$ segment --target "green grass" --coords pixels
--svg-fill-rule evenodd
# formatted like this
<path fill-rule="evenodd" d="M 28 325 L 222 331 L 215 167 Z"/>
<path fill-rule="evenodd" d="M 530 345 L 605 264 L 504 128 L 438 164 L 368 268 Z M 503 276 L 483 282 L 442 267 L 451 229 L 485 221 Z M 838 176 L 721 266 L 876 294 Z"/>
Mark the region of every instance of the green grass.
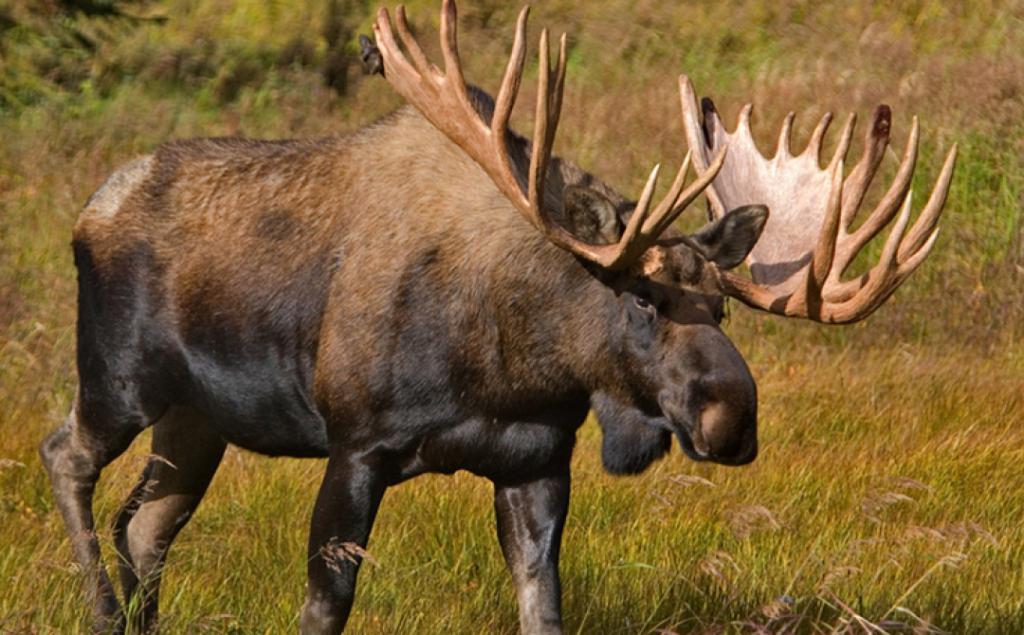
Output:
<path fill-rule="evenodd" d="M 588 422 L 580 434 L 562 568 L 567 632 L 587 633 L 709 632 L 859 632 L 939 629 L 955 633 L 1024 633 L 1024 277 L 1021 213 L 1024 191 L 1024 28 L 1015 2 L 983 2 L 962 10 L 947 3 L 787 2 L 670 3 L 599 0 L 582 7 L 559 0 L 536 6 L 533 22 L 572 32 L 570 79 L 558 149 L 627 191 L 636 191 L 653 162 L 675 162 L 682 153 L 673 78 L 682 70 L 731 117 L 748 98 L 759 104 L 755 130 L 766 143 L 786 110 L 801 110 L 795 137 L 804 140 L 822 109 L 866 114 L 880 100 L 894 105 L 896 147 L 904 140 L 912 112 L 922 116 L 922 156 L 914 186 L 921 201 L 950 142 L 960 142 L 961 156 L 935 253 L 882 310 L 865 322 L 841 329 L 785 320 L 734 306 L 726 329 L 748 359 L 760 389 L 762 454 L 753 466 L 735 469 L 688 463 L 678 451 L 639 477 L 613 478 L 600 469 L 598 426 Z M 25 17 L 29 4 L 0 2 L 0 15 L 14 15 L 24 26 L 0 32 L 0 391 L 0 632 L 63 633 L 84 630 L 88 621 L 71 552 L 34 449 L 66 413 L 74 388 L 74 272 L 68 247 L 70 228 L 83 201 L 118 164 L 169 139 L 199 135 L 306 136 L 352 131 L 401 103 L 380 78 L 353 78 L 344 97 L 322 87 L 317 64 L 324 51 L 320 10 L 283 11 L 283 3 L 248 0 L 205 4 L 173 0 L 145 7 L 167 22 L 117 26 L 84 20 L 82 28 L 106 32 L 94 54 L 62 57 L 46 16 Z M 269 459 L 231 449 L 201 508 L 171 551 L 162 597 L 165 632 L 268 633 L 295 631 L 304 591 L 306 527 L 323 466 L 321 461 Z M 462 474 L 421 478 L 388 492 L 369 549 L 380 565 L 363 569 L 351 632 L 513 633 L 517 627 L 514 594 L 494 537 L 489 485 Z M 464 1 L 464 53 L 470 79 L 494 89 L 510 39 L 511 7 Z M 149 445 L 145 435 L 103 474 L 96 502 L 104 529 L 140 472 Z M 415 0 L 409 10 L 425 33 L 436 26 L 435 1 Z M 283 64 L 284 51 L 299 41 L 313 51 L 306 62 Z M 351 28 L 366 33 L 371 8 L 352 2 Z M 113 563 L 109 531 L 102 531 L 109 565 Z"/>

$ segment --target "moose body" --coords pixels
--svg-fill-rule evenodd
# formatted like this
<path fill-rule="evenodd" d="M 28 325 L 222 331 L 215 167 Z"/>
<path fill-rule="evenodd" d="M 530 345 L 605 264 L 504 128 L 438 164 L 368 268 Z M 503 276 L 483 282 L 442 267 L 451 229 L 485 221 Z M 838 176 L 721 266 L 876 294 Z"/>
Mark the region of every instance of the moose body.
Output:
<path fill-rule="evenodd" d="M 576 433 L 590 407 L 592 395 L 628 386 L 628 355 L 621 295 L 569 254 L 551 244 L 514 211 L 478 166 L 409 107 L 350 137 L 309 142 L 258 142 L 223 138 L 172 143 L 122 169 L 89 201 L 74 230 L 74 248 L 80 279 L 78 336 L 81 385 L 72 419 L 44 446 L 50 470 L 62 470 L 63 450 L 80 444 L 103 448 L 98 464 L 114 457 L 154 421 L 154 460 L 143 479 L 155 489 L 140 499 L 137 491 L 117 521 L 123 583 L 129 595 L 143 579 L 155 599 L 153 575 L 173 535 L 198 503 L 227 442 L 265 455 L 330 456 L 328 475 L 312 524 L 311 556 L 333 539 L 365 545 L 374 513 L 386 487 L 422 473 L 468 470 L 494 481 L 503 544 L 510 558 L 525 571 L 556 564 L 558 540 L 568 501 L 568 468 Z M 603 400 L 602 425 L 615 428 L 606 441 L 606 461 L 615 471 L 638 471 L 668 450 L 670 431 L 655 405 L 625 394 Z M 691 309 L 698 319 L 687 328 L 723 347 L 725 360 L 692 359 L 692 363 L 728 367 L 748 381 L 743 446 L 721 460 L 747 462 L 755 454 L 753 384 L 741 359 L 718 328 L 710 307 Z M 612 192 L 568 162 L 556 161 L 551 190 L 579 183 Z M 516 523 L 535 525 L 538 553 L 524 553 Z M 557 601 L 557 583 L 551 571 L 539 579 Z M 310 575 L 336 576 L 315 556 Z M 557 604 L 549 603 L 536 617 L 556 622 Z"/>
<path fill-rule="evenodd" d="M 820 255 L 811 238 L 804 291 L 773 300 L 771 290 L 728 273 L 750 253 L 765 227 L 767 209 L 740 199 L 725 155 L 694 157 L 704 173 L 684 191 L 686 163 L 663 202 L 651 209 L 656 170 L 638 201 L 629 200 L 570 162 L 549 156 L 553 130 L 537 125 L 533 143 L 504 128 L 521 68 L 525 11 L 519 21 L 512 62 L 496 101 L 461 82 L 434 80 L 459 112 L 452 125 L 433 108 L 436 94 L 419 92 L 382 12 L 376 27 L 387 77 L 413 104 L 348 137 L 309 141 L 197 140 L 171 143 L 119 170 L 90 198 L 75 227 L 73 244 L 79 276 L 78 349 L 79 389 L 69 418 L 40 447 L 92 601 L 98 629 L 151 628 L 156 622 L 160 573 L 169 546 L 200 502 L 228 443 L 263 454 L 329 458 L 310 527 L 308 592 L 300 623 L 303 633 L 337 633 L 343 629 L 353 600 L 358 563 L 386 488 L 422 473 L 469 470 L 494 482 L 498 537 L 515 583 L 524 633 L 561 631 L 558 555 L 569 495 L 569 464 L 577 430 L 592 408 L 603 430 L 602 461 L 612 473 L 638 473 L 669 450 L 673 434 L 690 458 L 745 464 L 757 456 L 755 384 L 740 354 L 719 328 L 725 294 L 756 307 L 826 321 L 853 321 L 872 312 L 928 253 L 952 168 L 952 159 L 931 203 L 905 240 L 906 210 L 876 274 L 838 285 Z M 114 524 L 124 599 L 143 598 L 137 624 L 128 624 L 101 563 L 90 501 L 100 470 L 152 425 L 154 455 Z M 696 235 L 682 235 L 669 225 L 720 172 L 733 189 L 708 190 L 712 204 L 729 208 Z M 886 110 L 883 140 L 876 121 L 862 165 L 849 177 L 865 187 L 889 135 Z M 680 90 L 691 148 L 714 142 L 713 109 L 701 140 L 694 137 L 693 99 L 684 81 Z M 559 106 L 565 46 L 554 83 L 542 72 L 539 101 Z M 447 62 L 454 64 L 454 5 L 446 0 L 442 21 Z M 419 71 L 424 65 L 399 12 L 399 32 Z M 831 219 L 848 199 L 831 197 Z M 542 39 L 542 70 L 547 72 L 546 35 Z M 844 246 L 829 246 L 841 263 Z"/>

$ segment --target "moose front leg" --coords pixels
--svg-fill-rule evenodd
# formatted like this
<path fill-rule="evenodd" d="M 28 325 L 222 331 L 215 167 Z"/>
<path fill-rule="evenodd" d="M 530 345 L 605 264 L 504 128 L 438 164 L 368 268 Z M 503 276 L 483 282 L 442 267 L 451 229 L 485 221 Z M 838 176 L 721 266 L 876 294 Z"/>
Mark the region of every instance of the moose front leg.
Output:
<path fill-rule="evenodd" d="M 303 635 L 336 635 L 343 630 L 353 603 L 357 575 L 373 522 L 387 484 L 368 457 L 331 451 L 325 475 L 314 509 L 309 542 L 308 563 L 308 586 L 307 599 L 301 613 L 300 630 Z"/>
<path fill-rule="evenodd" d="M 499 542 L 515 583 L 519 608 L 521 631 L 524 635 L 557 634 L 562 633 L 561 612 L 561 595 L 558 566 L 561 537 L 568 509 L 570 482 L 568 464 L 555 475 L 524 483 L 508 485 L 495 482 L 495 507 Z"/>

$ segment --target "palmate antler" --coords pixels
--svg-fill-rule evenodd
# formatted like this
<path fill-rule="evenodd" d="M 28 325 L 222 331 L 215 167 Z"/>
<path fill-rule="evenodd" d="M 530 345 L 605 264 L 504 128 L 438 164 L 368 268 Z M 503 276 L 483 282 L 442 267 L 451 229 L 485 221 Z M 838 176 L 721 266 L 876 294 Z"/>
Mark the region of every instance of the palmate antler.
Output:
<path fill-rule="evenodd" d="M 630 268 L 716 176 L 725 159 L 725 147 L 714 157 L 702 157 L 700 176 L 688 187 L 684 187 L 690 161 L 688 153 L 667 195 L 652 209 L 651 204 L 660 166 L 653 169 L 621 239 L 615 245 L 592 244 L 582 241 L 552 220 L 543 204 L 544 184 L 560 113 L 565 73 L 565 35 L 561 39 L 558 59 L 554 70 L 550 67 L 547 29 L 541 32 L 538 89 L 531 157 L 524 190 L 509 153 L 509 120 L 519 89 L 526 55 L 525 38 L 528 6 L 519 13 L 513 47 L 490 122 L 483 120 L 471 102 L 462 72 L 457 43 L 456 8 L 453 0 L 445 0 L 441 12 L 441 46 L 446 69 L 443 73 L 428 60 L 409 30 L 403 6 L 396 9 L 395 22 L 399 37 L 411 60 L 403 55 L 395 38 L 388 12 L 381 8 L 374 26 L 377 43 L 384 62 L 385 76 L 395 89 L 429 121 L 480 165 L 499 189 L 535 227 L 557 246 L 610 270 Z"/>
<path fill-rule="evenodd" d="M 771 212 L 762 236 L 747 259 L 753 281 L 731 272 L 721 272 L 725 292 L 751 306 L 783 315 L 831 323 L 847 323 L 861 320 L 877 309 L 927 256 L 938 235 L 937 222 L 946 200 L 958 150 L 954 143 L 928 201 L 910 231 L 906 232 L 911 210 L 910 183 L 917 159 L 918 121 L 914 119 L 907 147 L 893 183 L 871 214 L 856 230 L 850 230 L 889 142 L 891 115 L 888 106 L 878 106 L 865 136 L 865 147 L 860 160 L 844 180 L 844 164 L 856 118 L 850 115 L 833 158 L 825 169 L 818 167 L 822 141 L 832 117 L 828 113 L 821 119 L 804 151 L 796 157 L 790 153 L 789 140 L 793 113 L 783 123 L 775 156 L 767 160 L 756 148 L 750 129 L 750 104 L 742 110 L 735 131 L 727 133 L 711 101 L 704 99 L 702 124 L 693 90 L 687 78 L 680 79 L 687 141 L 698 169 L 706 165 L 713 149 L 729 147 L 728 159 L 706 192 L 715 217 L 744 204 L 766 204 Z M 840 278 L 860 250 L 899 214 L 885 243 L 878 263 L 867 274 L 845 282 Z"/>

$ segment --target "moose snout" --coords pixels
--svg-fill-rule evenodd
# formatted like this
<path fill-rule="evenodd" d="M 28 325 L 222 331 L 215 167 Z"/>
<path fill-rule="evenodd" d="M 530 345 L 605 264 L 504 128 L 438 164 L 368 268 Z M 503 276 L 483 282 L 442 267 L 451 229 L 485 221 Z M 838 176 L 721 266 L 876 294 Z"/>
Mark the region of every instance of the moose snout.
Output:
<path fill-rule="evenodd" d="M 662 388 L 658 400 L 663 413 L 670 421 L 685 452 L 694 460 L 706 460 L 729 465 L 743 465 L 751 462 L 757 457 L 757 400 L 756 385 L 743 359 L 728 340 L 719 332 L 703 333 L 701 347 L 690 355 L 687 371 L 677 373 L 683 380 Z"/>
<path fill-rule="evenodd" d="M 663 412 L 671 423 L 685 453 L 694 460 L 709 461 L 729 465 L 742 465 L 750 463 L 756 458 L 758 450 L 757 435 L 756 401 L 745 399 L 736 400 L 704 399 L 692 400 L 687 404 L 685 399 L 669 399 L 665 391 L 659 401 Z"/>

